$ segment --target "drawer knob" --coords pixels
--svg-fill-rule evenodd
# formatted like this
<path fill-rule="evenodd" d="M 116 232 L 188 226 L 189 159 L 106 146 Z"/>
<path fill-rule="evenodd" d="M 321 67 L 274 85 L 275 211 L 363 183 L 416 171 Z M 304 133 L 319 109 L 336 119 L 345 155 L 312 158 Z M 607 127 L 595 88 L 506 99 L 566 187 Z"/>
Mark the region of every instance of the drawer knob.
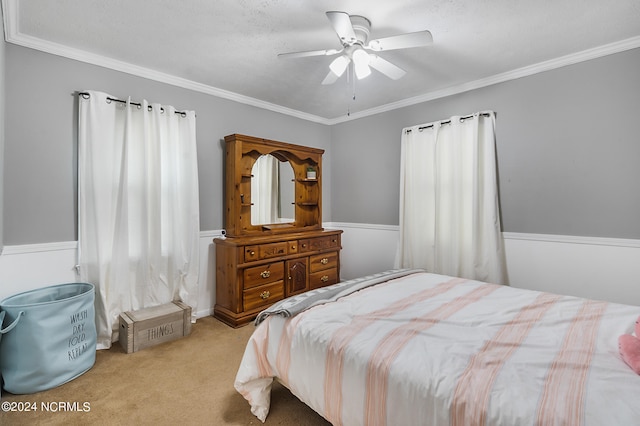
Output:
<path fill-rule="evenodd" d="M 260 298 L 264 300 L 268 299 L 270 296 L 270 292 L 265 290 L 260 294 Z"/>
<path fill-rule="evenodd" d="M 266 270 L 262 272 L 261 271 L 260 275 L 262 278 L 266 278 L 265 279 L 270 277 L 270 271 L 268 270 Z"/>
<path fill-rule="evenodd" d="M 254 256 L 255 255 L 255 251 L 251 250 L 252 251 L 249 251 L 250 256 Z"/>
<path fill-rule="evenodd" d="M 324 265 L 328 264 L 329 260 L 328 258 L 322 258 L 320 262 L 320 263 Z"/>
<path fill-rule="evenodd" d="M 321 277 L 321 281 L 323 282 L 327 282 L 329 280 L 329 276 L 325 275 Z"/>

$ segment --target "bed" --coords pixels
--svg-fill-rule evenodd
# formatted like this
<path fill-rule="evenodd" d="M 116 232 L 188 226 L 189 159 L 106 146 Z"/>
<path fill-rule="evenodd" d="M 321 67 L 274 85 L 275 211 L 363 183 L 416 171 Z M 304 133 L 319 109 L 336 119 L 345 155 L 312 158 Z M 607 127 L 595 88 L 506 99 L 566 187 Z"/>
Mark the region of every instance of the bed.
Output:
<path fill-rule="evenodd" d="M 304 403 L 335 425 L 640 425 L 640 378 L 621 359 L 618 349 L 618 336 L 633 333 L 640 307 L 617 304 L 533 291 L 428 273 L 422 270 L 393 270 L 315 290 L 280 302 L 261 314 L 256 321 L 258 325 L 248 343 L 236 377 L 235 387 L 249 402 L 252 413 L 264 422 L 269 412 L 271 383 L 276 378 Z"/>

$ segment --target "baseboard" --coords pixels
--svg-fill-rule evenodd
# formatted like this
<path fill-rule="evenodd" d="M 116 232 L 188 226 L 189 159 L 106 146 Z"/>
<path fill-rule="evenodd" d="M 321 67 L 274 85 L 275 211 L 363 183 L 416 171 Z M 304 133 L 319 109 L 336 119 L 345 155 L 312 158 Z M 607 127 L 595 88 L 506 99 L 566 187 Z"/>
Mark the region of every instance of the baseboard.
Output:
<path fill-rule="evenodd" d="M 198 310 L 195 314 L 195 318 L 198 319 L 206 317 L 211 316 L 213 315 L 214 309 L 212 308 L 207 308 L 209 309 Z"/>

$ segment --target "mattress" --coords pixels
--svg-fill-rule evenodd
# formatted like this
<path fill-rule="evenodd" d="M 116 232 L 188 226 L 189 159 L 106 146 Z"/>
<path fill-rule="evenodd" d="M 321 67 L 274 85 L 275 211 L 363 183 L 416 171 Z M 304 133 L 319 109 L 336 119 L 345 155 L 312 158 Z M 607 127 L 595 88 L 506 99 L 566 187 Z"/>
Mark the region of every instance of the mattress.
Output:
<path fill-rule="evenodd" d="M 640 307 L 545 293 L 411 270 L 389 272 L 357 280 L 355 286 L 343 283 L 328 288 L 325 300 L 315 292 L 292 300 L 286 300 L 260 317 L 260 322 L 248 343 L 236 377 L 235 387 L 249 402 L 252 413 L 264 422 L 269 412 L 271 383 L 277 379 L 302 401 L 334 425 L 623 425 L 640 424 L 640 378 L 622 360 L 618 351 L 618 336 L 633 332 Z M 301 302 L 304 309 L 294 308 Z"/>

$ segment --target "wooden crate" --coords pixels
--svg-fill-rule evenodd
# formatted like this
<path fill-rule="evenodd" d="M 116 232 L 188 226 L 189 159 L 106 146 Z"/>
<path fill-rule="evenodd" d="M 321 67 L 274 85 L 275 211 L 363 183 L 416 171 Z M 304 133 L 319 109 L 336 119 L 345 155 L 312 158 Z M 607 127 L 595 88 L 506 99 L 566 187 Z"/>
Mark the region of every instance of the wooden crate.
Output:
<path fill-rule="evenodd" d="M 128 311 L 120 314 L 119 322 L 120 326 L 119 339 L 120 344 L 127 354 L 152 346 L 170 341 L 189 335 L 191 330 L 191 307 L 179 301 L 135 311 Z"/>

